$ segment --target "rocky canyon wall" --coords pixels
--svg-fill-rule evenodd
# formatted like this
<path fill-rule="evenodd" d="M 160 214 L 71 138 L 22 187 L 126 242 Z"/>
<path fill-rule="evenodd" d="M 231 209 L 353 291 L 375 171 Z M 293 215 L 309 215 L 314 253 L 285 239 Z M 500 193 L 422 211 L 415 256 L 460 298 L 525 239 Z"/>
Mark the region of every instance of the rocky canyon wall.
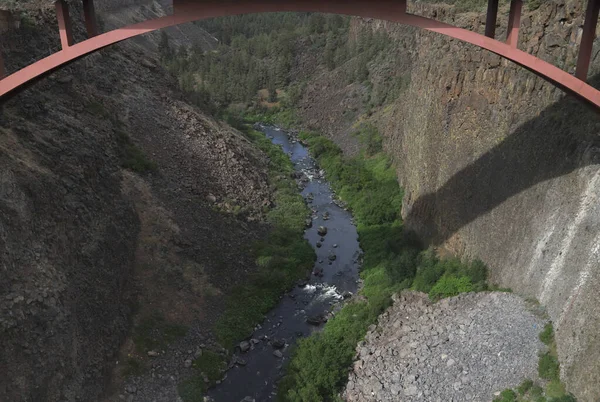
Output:
<path fill-rule="evenodd" d="M 398 99 L 371 110 L 365 107 L 366 85 L 349 84 L 340 77 L 345 65 L 333 71 L 316 70 L 297 111 L 309 127 L 324 131 L 349 154 L 356 152 L 356 138 L 350 135 L 355 118 L 375 124 L 384 137 L 384 147 L 396 165 L 400 182 L 406 192 L 403 209 L 406 225 L 415 230 L 430 244 L 466 258 L 481 258 L 490 266 L 492 282 L 537 299 L 544 305 L 555 324 L 562 375 L 571 391 L 583 401 L 596 401 L 600 396 L 600 310 L 597 293 L 600 275 L 600 115 L 526 70 L 481 49 L 440 35 L 378 20 L 352 19 L 349 40 L 356 40 L 364 29 L 388 31 L 394 42 L 387 57 L 380 57 L 369 64 L 370 91 L 376 91 L 401 74 L 407 87 Z M 546 1 L 536 10 L 524 10 L 519 48 L 573 73 L 583 24 L 584 2 L 567 0 Z M 452 6 L 409 2 L 409 11 L 483 33 L 485 15 L 479 12 L 457 13 Z M 592 85 L 600 85 L 600 61 L 597 40 L 590 76 Z M 508 7 L 504 4 L 499 15 L 497 38 L 505 37 Z"/>
<path fill-rule="evenodd" d="M 243 135 L 202 112 L 183 97 L 174 78 L 161 67 L 156 46 L 159 35 L 153 35 L 116 45 L 74 63 L 37 82 L 0 105 L 0 373 L 0 401 L 95 401 L 105 392 L 113 371 L 120 371 L 125 360 L 118 355 L 138 317 L 157 315 L 170 322 L 190 326 L 192 320 L 200 321 L 195 332 L 206 331 L 224 305 L 222 298 L 255 265 L 246 245 L 249 239 L 260 239 L 266 230 L 261 222 L 264 207 L 270 205 L 266 159 Z M 10 72 L 59 48 L 56 20 L 50 9 L 23 14 L 20 26 L 5 30 L 0 37 L 0 47 Z M 145 17 L 143 13 L 165 13 L 158 4 L 147 6 L 136 5 L 115 15 L 101 14 L 105 24 L 115 26 Z M 142 161 L 152 162 L 151 172 L 133 168 Z M 172 37 L 173 42 L 181 42 L 186 36 L 185 26 Z M 75 37 L 82 38 L 85 31 L 79 19 L 75 25 Z M 176 382 L 167 391 L 177 395 Z M 79 15 L 82 9 L 72 8 L 72 15 Z"/>
<path fill-rule="evenodd" d="M 401 183 L 406 191 L 403 213 L 407 224 L 431 243 L 466 257 L 480 257 L 491 267 L 491 281 L 539 300 L 546 308 L 555 325 L 562 374 L 572 392 L 582 400 L 595 402 L 600 396 L 600 310 L 597 293 L 600 277 L 600 115 L 533 74 L 492 54 L 438 35 L 405 28 L 397 28 L 396 35 L 414 37 L 414 47 L 405 51 L 411 62 L 411 84 L 397 104 L 376 118 L 385 139 L 386 148 L 395 158 Z M 558 0 L 544 3 L 539 9 L 525 13 L 519 48 L 572 72 L 574 66 L 583 23 L 583 2 Z M 483 16 L 476 14 L 455 15 L 448 8 L 415 7 L 413 11 L 465 27 L 482 26 Z M 591 82 L 599 84 L 600 61 L 596 50 Z M 501 18 L 498 35 L 502 35 L 506 20 Z"/>

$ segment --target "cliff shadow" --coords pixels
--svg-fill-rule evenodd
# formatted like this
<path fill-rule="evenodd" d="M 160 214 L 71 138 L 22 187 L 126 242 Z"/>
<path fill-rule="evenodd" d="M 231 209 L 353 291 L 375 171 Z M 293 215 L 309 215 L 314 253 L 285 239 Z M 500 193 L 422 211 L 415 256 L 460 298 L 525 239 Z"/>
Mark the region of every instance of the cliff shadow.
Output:
<path fill-rule="evenodd" d="M 437 191 L 420 196 L 412 205 L 405 218 L 407 226 L 415 230 L 431 245 L 439 245 L 443 243 L 464 226 L 492 210 L 509 198 L 539 183 L 568 174 L 586 166 L 600 164 L 600 113 L 587 105 L 570 96 L 565 96 L 545 109 L 537 116 L 518 127 L 510 136 L 454 175 Z M 596 88 L 600 87 L 600 73 L 591 79 L 590 83 Z M 442 223 L 439 216 L 444 216 Z"/>

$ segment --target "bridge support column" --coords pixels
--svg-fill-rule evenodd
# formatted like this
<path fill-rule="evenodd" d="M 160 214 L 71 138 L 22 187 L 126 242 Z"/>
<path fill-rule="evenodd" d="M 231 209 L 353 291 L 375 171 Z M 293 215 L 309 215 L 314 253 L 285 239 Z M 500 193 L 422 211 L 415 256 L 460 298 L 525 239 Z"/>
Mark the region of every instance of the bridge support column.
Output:
<path fill-rule="evenodd" d="M 69 13 L 69 7 L 67 3 L 63 0 L 58 0 L 55 4 L 60 36 L 61 41 L 62 49 L 65 50 L 73 44 L 73 38 L 72 27 L 70 18 Z"/>
<path fill-rule="evenodd" d="M 495 38 L 495 33 L 497 20 L 498 6 L 499 0 L 488 0 L 488 4 L 486 20 L 485 32 L 485 36 L 489 37 L 493 39 Z"/>
<path fill-rule="evenodd" d="M 576 71 L 575 76 L 581 80 L 586 81 L 588 74 L 594 40 L 596 35 L 596 30 L 600 7 L 600 0 L 588 0 L 587 8 L 581 42 L 580 46 Z"/>
<path fill-rule="evenodd" d="M 94 37 L 94 36 L 98 35 L 98 30 L 94 4 L 94 0 L 83 0 L 83 7 L 85 23 L 86 28 L 88 36 L 88 38 Z"/>
<path fill-rule="evenodd" d="M 519 34 L 520 24 L 523 0 L 511 0 L 508 28 L 507 31 L 507 38 L 506 43 L 512 47 L 517 49 Z"/>

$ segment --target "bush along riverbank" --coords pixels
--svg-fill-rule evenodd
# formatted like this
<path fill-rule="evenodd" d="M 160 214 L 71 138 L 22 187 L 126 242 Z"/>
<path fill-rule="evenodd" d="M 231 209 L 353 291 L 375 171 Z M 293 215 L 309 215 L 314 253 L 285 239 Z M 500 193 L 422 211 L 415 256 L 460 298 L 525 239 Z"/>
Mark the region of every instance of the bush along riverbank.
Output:
<path fill-rule="evenodd" d="M 267 220 L 271 227 L 270 233 L 265 241 L 257 242 L 253 246 L 258 270 L 247 278 L 244 284 L 234 289 L 228 298 L 225 311 L 213 329 L 216 338 L 220 345 L 229 350 L 252 333 L 257 323 L 262 322 L 265 315 L 279 303 L 281 295 L 294 286 L 298 280 L 305 278 L 312 268 L 316 257 L 313 249 L 303 237 L 306 220 L 310 212 L 298 190 L 293 175 L 293 166 L 288 156 L 277 146 L 273 144 L 261 133 L 244 126 L 239 126 L 247 137 L 269 158 L 269 180 L 272 186 L 274 197 L 274 205 L 266 214 Z M 180 385 L 179 392 L 185 402 L 201 401 L 203 392 L 223 377 L 223 372 L 227 366 L 227 354 L 204 353 L 191 364 L 197 369 L 197 375 Z"/>
<path fill-rule="evenodd" d="M 331 141 L 315 133 L 301 132 L 299 138 L 308 145 L 311 153 L 317 160 L 340 199 L 347 203 L 356 220 L 361 244 L 364 254 L 361 276 L 363 286 L 359 296 L 344 306 L 326 325 L 323 331 L 300 341 L 288 366 L 286 375 L 279 384 L 278 396 L 280 401 L 306 402 L 340 400 L 339 393 L 347 381 L 348 369 L 352 363 L 357 343 L 364 337 L 369 327 L 376 322 L 377 318 L 391 303 L 391 297 L 394 293 L 410 288 L 428 293 L 432 300 L 456 295 L 462 292 L 487 290 L 487 268 L 481 261 L 465 262 L 456 259 L 440 260 L 432 250 L 424 250 L 415 235 L 403 229 L 400 213 L 403 194 L 398 182 L 393 166 L 381 149 L 381 138 L 373 126 L 361 126 L 356 134 L 363 143 L 365 149 L 360 156 L 349 158 L 343 156 L 340 148 Z"/>

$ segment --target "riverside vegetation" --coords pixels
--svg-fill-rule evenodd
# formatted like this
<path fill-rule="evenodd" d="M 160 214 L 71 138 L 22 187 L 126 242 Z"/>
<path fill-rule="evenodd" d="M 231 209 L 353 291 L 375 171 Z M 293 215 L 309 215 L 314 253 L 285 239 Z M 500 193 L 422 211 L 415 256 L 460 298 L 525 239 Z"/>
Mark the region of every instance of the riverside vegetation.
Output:
<path fill-rule="evenodd" d="M 258 270 L 247 279 L 245 284 L 234 289 L 228 298 L 225 311 L 214 327 L 214 332 L 218 341 L 224 348 L 231 349 L 239 341 L 251 334 L 256 324 L 262 321 L 265 314 L 277 304 L 281 295 L 309 273 L 315 261 L 315 255 L 313 249 L 303 237 L 304 227 L 309 211 L 303 199 L 297 190 L 296 181 L 292 178 L 293 166 L 287 155 L 277 146 L 273 144 L 262 134 L 244 126 L 240 126 L 247 137 L 269 157 L 269 178 L 274 194 L 274 207 L 269 210 L 266 215 L 271 228 L 267 239 L 253 244 Z M 206 389 L 222 378 L 222 373 L 227 365 L 225 355 L 207 351 L 192 363 L 198 374 L 179 386 L 179 394 L 185 402 L 203 401 L 202 396 Z M 205 376 L 209 381 L 204 381 Z"/>
<path fill-rule="evenodd" d="M 382 153 L 381 138 L 373 126 L 361 126 L 356 133 L 366 147 L 361 155 L 353 158 L 344 157 L 340 149 L 331 141 L 314 133 L 302 132 L 299 137 L 307 143 L 312 154 L 328 174 L 328 178 L 339 197 L 349 205 L 357 221 L 361 246 L 364 252 L 364 258 L 361 274 L 363 285 L 360 298 L 345 305 L 326 325 L 323 331 L 300 341 L 279 388 L 279 398 L 283 401 L 293 401 L 338 400 L 338 394 L 347 380 L 348 368 L 352 363 L 356 346 L 379 316 L 391 303 L 391 297 L 394 293 L 410 288 L 428 293 L 435 300 L 464 292 L 489 289 L 486 283 L 487 270 L 484 264 L 477 260 L 465 263 L 457 259 L 440 260 L 433 250 L 423 250 L 417 238 L 403 228 L 399 213 L 403 195 L 390 160 Z"/>

